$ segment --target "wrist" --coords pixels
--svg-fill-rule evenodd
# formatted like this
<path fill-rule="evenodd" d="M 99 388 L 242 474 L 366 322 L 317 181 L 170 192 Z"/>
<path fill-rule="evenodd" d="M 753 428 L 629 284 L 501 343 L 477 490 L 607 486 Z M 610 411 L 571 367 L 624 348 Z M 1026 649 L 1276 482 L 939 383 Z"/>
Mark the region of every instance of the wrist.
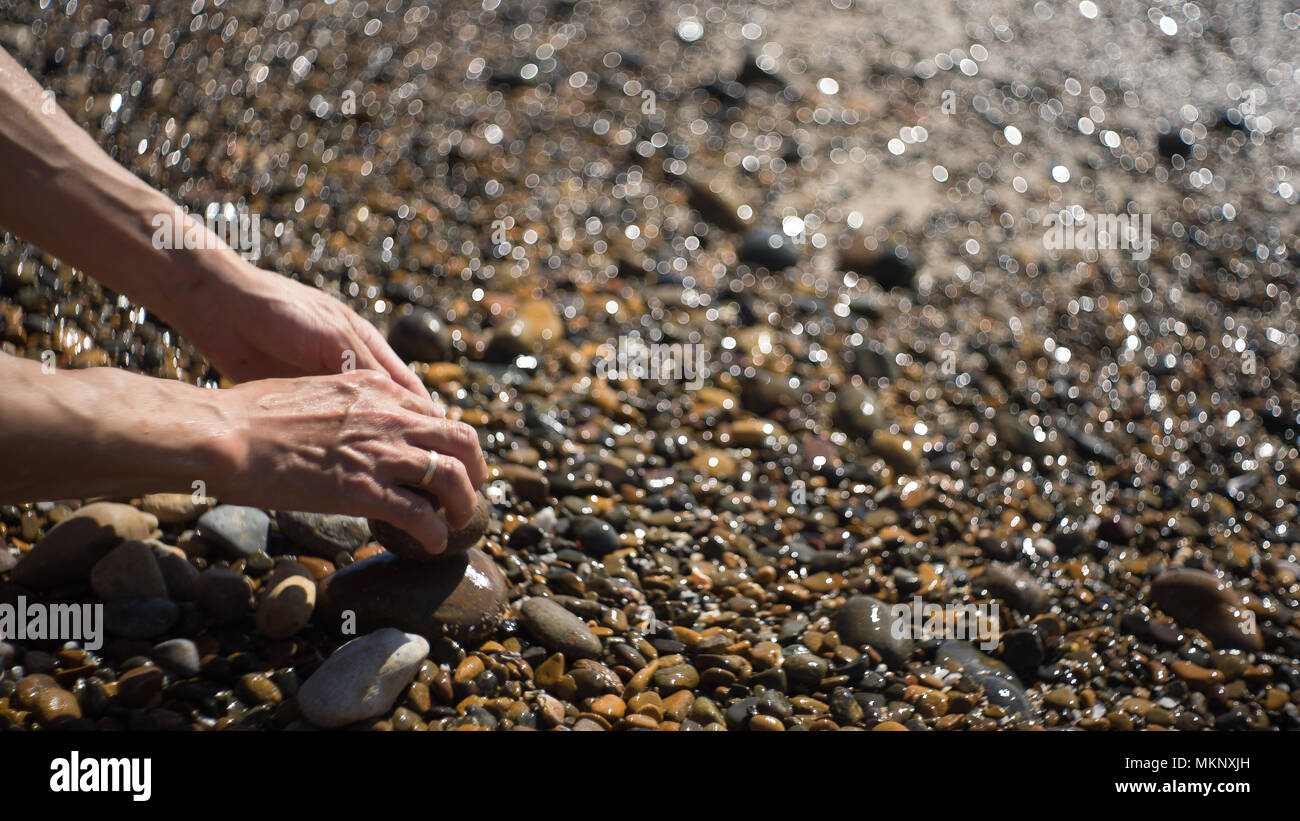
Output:
<path fill-rule="evenodd" d="M 221 391 L 107 369 L 85 370 L 89 392 L 102 398 L 84 405 L 96 418 L 84 420 L 88 430 L 97 431 L 88 449 L 99 464 L 116 465 L 122 472 L 120 493 L 201 491 L 205 495 L 215 495 L 215 487 L 227 485 L 229 476 L 238 472 L 243 462 L 243 427 L 237 405 Z M 98 415 L 94 409 L 117 405 L 119 413 Z"/>

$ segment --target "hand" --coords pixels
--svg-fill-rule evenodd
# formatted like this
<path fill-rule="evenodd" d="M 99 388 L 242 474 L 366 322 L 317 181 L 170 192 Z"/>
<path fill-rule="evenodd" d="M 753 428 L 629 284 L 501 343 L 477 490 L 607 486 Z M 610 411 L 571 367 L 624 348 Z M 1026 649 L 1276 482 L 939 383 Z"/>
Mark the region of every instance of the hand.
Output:
<path fill-rule="evenodd" d="M 238 274 L 197 289 L 184 317 L 176 323 L 227 379 L 237 383 L 266 378 L 337 374 L 350 370 L 376 370 L 387 374 L 416 398 L 421 413 L 437 413 L 428 391 L 413 371 L 399 358 L 376 329 L 347 306 L 319 290 L 244 263 Z"/>
<path fill-rule="evenodd" d="M 473 427 L 427 414 L 418 400 L 387 377 L 373 370 L 329 376 L 255 381 L 220 393 L 232 417 L 239 419 L 236 437 L 241 445 L 232 470 L 215 483 L 215 495 L 225 501 L 275 508 L 361 515 L 386 521 L 410 534 L 435 554 L 445 549 L 449 525 L 456 530 L 468 524 L 477 500 L 475 490 L 487 477 L 487 468 Z M 441 455 L 434 475 L 423 493 L 418 485 L 428 467 L 430 449 Z M 438 515 L 430 495 L 443 505 L 444 515 Z"/>

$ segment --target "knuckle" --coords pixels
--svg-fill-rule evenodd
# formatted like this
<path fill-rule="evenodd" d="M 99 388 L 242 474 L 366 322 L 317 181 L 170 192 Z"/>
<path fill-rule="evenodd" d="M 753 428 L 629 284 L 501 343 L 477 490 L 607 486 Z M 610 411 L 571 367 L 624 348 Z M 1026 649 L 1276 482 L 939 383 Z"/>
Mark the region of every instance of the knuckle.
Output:
<path fill-rule="evenodd" d="M 473 427 L 466 423 L 457 421 L 450 423 L 450 427 L 452 438 L 456 445 L 467 450 L 472 453 L 478 450 L 479 444 L 477 433 Z"/>
<path fill-rule="evenodd" d="M 468 473 L 464 464 L 459 459 L 449 459 L 444 461 L 445 467 L 444 483 L 449 489 L 458 490 L 462 490 L 469 485 Z"/>

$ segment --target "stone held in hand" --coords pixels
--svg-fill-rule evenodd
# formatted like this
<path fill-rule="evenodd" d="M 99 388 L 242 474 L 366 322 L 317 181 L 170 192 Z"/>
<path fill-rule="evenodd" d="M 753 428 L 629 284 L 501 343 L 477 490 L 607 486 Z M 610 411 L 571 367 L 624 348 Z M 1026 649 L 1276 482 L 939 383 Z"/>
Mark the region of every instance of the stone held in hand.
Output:
<path fill-rule="evenodd" d="M 407 559 L 423 561 L 440 560 L 460 555 L 476 545 L 486 532 L 490 521 L 490 511 L 486 500 L 481 494 L 476 496 L 476 504 L 471 518 L 466 527 L 449 532 L 446 546 L 440 554 L 432 554 L 419 542 L 405 532 L 386 522 L 374 519 L 369 520 L 370 530 L 376 540 L 392 553 Z"/>
<path fill-rule="evenodd" d="M 391 626 L 422 635 L 431 640 L 446 636 L 463 643 L 476 641 L 490 634 L 506 615 L 508 600 L 506 578 L 491 557 L 477 549 L 440 561 L 410 561 L 389 553 L 377 555 L 340 570 L 318 587 L 315 624 L 338 634 L 346 628 L 344 612 L 351 611 L 357 633 Z"/>
<path fill-rule="evenodd" d="M 303 685 L 298 693 L 298 702 L 303 715 L 315 725 L 327 728 L 336 728 L 381 715 L 389 710 L 403 690 L 411 681 L 429 652 L 429 644 L 423 637 L 391 628 L 384 628 L 348 642 L 332 654 Z"/>

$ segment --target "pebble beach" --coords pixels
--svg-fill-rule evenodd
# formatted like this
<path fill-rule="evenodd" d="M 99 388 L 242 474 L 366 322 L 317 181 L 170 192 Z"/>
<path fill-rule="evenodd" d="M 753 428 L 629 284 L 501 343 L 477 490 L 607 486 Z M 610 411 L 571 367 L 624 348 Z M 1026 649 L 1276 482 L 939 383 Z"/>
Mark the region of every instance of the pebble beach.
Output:
<path fill-rule="evenodd" d="M 0 640 L 0 730 L 744 731 L 1287 730 L 1300 728 L 1300 229 L 1299 13 L 1265 2 L 1136 3 L 888 2 L 369 2 L 0 3 L 0 42 L 115 159 L 198 215 L 256 219 L 258 264 L 334 294 L 376 325 L 452 416 L 475 427 L 491 469 L 472 522 L 431 562 L 391 526 L 361 518 L 235 506 L 191 492 L 0 506 L 0 605 L 102 605 L 103 646 L 31 635 Z M 217 389 L 228 384 L 185 339 L 144 309 L 12 234 L 0 233 L 0 343 L 5 351 L 68 369 L 113 366 Z"/>

